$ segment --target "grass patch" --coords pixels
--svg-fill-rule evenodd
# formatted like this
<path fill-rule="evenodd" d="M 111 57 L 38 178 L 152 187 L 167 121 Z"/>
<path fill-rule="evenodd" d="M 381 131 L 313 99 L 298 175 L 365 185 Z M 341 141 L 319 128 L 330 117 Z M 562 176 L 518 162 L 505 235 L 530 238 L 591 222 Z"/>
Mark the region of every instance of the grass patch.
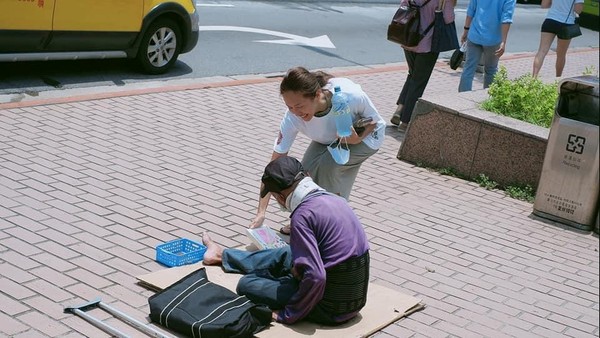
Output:
<path fill-rule="evenodd" d="M 509 197 L 533 203 L 535 199 L 536 191 L 529 185 L 509 185 L 503 186 L 491 179 L 486 174 L 479 174 L 474 181 L 461 174 L 457 173 L 455 169 L 447 167 L 443 167 L 443 168 L 427 166 L 420 162 L 415 165 L 431 171 L 435 171 L 442 175 L 450 176 L 460 178 L 469 181 L 473 181 L 475 182 L 487 190 L 502 190 Z"/>
<path fill-rule="evenodd" d="M 508 186 L 504 189 L 507 194 L 508 195 L 513 198 L 526 201 L 532 203 L 534 202 L 535 198 L 535 193 L 536 193 L 533 188 L 529 185 L 526 185 L 522 186 Z"/>
<path fill-rule="evenodd" d="M 495 189 L 499 187 L 498 183 L 492 180 L 484 174 L 479 174 L 475 180 L 479 185 L 487 190 L 491 190 Z"/>

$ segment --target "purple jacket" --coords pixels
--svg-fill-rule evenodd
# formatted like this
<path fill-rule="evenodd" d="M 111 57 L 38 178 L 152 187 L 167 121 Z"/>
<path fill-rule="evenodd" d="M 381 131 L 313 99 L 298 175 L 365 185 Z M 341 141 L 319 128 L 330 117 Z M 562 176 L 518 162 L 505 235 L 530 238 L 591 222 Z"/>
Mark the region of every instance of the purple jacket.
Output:
<path fill-rule="evenodd" d="M 344 198 L 330 194 L 324 194 L 306 198 L 295 210 L 291 216 L 291 231 L 290 244 L 294 268 L 301 277 L 298 291 L 290 300 L 288 304 L 279 314 L 278 320 L 284 323 L 291 324 L 305 317 L 322 298 L 325 289 L 326 275 L 325 269 L 332 267 L 350 258 L 359 256 L 365 253 L 369 248 L 367 239 L 361 223 Z M 336 319 L 343 321 L 353 317 L 355 313 Z"/>

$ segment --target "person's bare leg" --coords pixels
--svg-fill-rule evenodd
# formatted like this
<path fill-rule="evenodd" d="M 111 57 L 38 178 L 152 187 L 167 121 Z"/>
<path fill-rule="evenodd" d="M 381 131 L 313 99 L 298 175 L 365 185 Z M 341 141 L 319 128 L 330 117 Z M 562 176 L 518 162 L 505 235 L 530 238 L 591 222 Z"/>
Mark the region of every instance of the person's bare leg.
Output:
<path fill-rule="evenodd" d="M 551 46 L 555 36 L 555 34 L 543 32 L 541 34 L 539 47 L 536 55 L 534 59 L 532 75 L 536 79 L 542 67 L 545 58 Z"/>
<path fill-rule="evenodd" d="M 203 260 L 203 264 L 208 265 L 218 265 L 222 264 L 222 258 L 223 248 L 213 241 L 207 233 L 203 233 L 202 240 L 203 245 L 205 245 L 207 249 L 204 255 Z"/>
<path fill-rule="evenodd" d="M 565 40 L 561 39 L 557 39 L 557 45 L 556 54 L 557 52 L 556 61 L 556 66 L 555 64 L 556 72 L 556 77 L 561 77 L 562 75 L 563 70 L 566 63 L 566 56 L 568 48 L 570 44 L 571 39 Z"/>

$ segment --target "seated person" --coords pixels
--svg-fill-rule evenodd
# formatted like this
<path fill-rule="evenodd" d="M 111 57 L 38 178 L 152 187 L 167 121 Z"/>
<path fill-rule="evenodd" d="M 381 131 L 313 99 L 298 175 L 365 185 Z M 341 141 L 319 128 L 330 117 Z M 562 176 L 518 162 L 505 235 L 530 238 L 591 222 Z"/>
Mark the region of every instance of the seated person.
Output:
<path fill-rule="evenodd" d="M 207 248 L 204 258 L 205 265 L 222 265 L 224 271 L 244 274 L 237 287 L 237 293 L 245 296 L 255 303 L 268 305 L 273 311 L 273 320 L 287 324 L 292 324 L 303 319 L 326 325 L 337 325 L 355 317 L 365 304 L 369 279 L 369 248 L 367 239 L 361 223 L 344 198 L 327 192 L 314 183 L 297 159 L 285 155 L 272 161 L 266 166 L 262 179 L 264 186 L 261 197 L 270 192 L 281 206 L 291 212 L 291 226 L 290 245 L 283 248 L 256 251 L 252 252 L 234 249 L 224 249 L 213 241 L 207 234 L 203 234 L 203 243 Z"/>

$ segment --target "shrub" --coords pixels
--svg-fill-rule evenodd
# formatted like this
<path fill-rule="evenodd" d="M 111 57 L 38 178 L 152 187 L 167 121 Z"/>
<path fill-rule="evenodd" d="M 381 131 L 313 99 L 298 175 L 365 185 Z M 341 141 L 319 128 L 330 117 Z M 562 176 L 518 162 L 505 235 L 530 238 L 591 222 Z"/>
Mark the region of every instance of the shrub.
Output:
<path fill-rule="evenodd" d="M 554 109 L 558 95 L 557 82 L 550 84 L 545 84 L 541 80 L 533 78 L 530 74 L 523 75 L 514 80 L 508 79 L 507 71 L 505 67 L 501 66 L 494 79 L 488 91 L 490 98 L 484 101 L 481 105 L 483 109 L 503 115 L 548 128 L 551 124 L 553 116 Z"/>

